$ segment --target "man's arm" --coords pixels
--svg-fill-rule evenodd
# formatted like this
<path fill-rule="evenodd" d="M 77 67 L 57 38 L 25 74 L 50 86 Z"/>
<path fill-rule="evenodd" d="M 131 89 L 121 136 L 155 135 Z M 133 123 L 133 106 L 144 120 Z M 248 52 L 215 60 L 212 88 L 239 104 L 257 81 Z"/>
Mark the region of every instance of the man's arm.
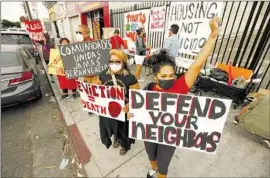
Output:
<path fill-rule="evenodd" d="M 163 49 L 164 48 L 168 50 L 169 50 L 170 44 L 170 42 L 169 38 L 167 38 L 164 43 L 163 45 Z"/>
<path fill-rule="evenodd" d="M 207 41 L 203 47 L 198 55 L 196 56 L 194 61 L 188 70 L 185 75 L 185 79 L 188 87 L 191 88 L 196 80 L 202 68 L 208 57 L 212 51 L 216 40 L 219 32 L 219 24 L 221 24 L 221 20 L 216 18 L 215 18 L 211 20 L 209 24 L 211 29 L 211 33 Z"/>

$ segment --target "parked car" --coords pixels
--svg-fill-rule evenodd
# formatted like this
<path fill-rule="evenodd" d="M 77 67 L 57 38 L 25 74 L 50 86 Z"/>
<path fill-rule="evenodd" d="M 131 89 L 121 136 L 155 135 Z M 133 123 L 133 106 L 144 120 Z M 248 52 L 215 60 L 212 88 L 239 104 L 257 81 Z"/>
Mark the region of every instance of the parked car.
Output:
<path fill-rule="evenodd" d="M 26 30 L 18 28 L 10 28 L 8 29 L 1 29 L 1 44 L 10 45 L 16 45 L 25 46 L 36 59 L 37 61 L 40 60 L 40 57 L 36 49 L 36 47 L 33 43 L 28 34 L 26 31 Z"/>
<path fill-rule="evenodd" d="M 0 59 L 1 61 L 1 107 L 4 107 L 21 103 L 36 99 L 42 98 L 42 95 L 40 87 L 40 83 L 38 77 L 38 73 L 36 64 L 36 60 L 34 58 L 25 47 L 21 47 L 17 45 L 1 45 Z"/>

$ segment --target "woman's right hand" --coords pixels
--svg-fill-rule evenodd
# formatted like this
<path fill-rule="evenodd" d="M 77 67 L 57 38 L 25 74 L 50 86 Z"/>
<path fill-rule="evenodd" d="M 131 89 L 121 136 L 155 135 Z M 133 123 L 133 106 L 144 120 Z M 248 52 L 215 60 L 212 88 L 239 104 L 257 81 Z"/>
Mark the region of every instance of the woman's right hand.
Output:
<path fill-rule="evenodd" d="M 127 118 L 130 119 L 135 116 L 131 113 L 129 111 L 127 114 Z"/>
<path fill-rule="evenodd" d="M 221 24 L 222 26 L 222 21 L 219 17 L 215 17 L 211 20 L 210 20 L 209 24 L 211 31 L 210 37 L 213 38 L 217 38 L 218 34 L 219 35 Z"/>

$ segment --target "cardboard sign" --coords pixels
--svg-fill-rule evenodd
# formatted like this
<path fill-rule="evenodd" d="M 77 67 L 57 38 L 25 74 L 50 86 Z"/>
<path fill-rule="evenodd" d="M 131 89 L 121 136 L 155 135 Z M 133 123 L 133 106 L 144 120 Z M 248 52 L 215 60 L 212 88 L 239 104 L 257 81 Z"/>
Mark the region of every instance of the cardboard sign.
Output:
<path fill-rule="evenodd" d="M 162 31 L 160 32 L 164 31 L 165 21 L 166 10 L 166 6 L 161 6 L 163 7 L 157 7 L 151 8 L 150 17 L 150 31 L 157 31 L 155 32 Z"/>
<path fill-rule="evenodd" d="M 48 67 L 48 72 L 49 74 L 58 75 L 64 76 L 65 74 L 62 60 L 60 54 L 59 50 L 57 49 L 52 49 L 54 48 L 50 49 L 50 57 Z"/>
<path fill-rule="evenodd" d="M 215 16 L 221 17 L 221 14 L 223 6 L 223 2 L 206 2 L 203 1 L 199 2 L 172 2 L 171 4 L 170 11 L 168 17 L 168 22 L 167 31 L 168 32 L 164 34 L 169 34 L 169 29 L 172 24 L 179 24 L 179 32 L 178 32 L 180 43 L 180 53 L 188 54 L 195 56 L 199 53 L 201 49 L 206 42 L 211 32 L 209 25 L 209 21 Z"/>
<path fill-rule="evenodd" d="M 156 92 L 141 90 L 130 90 L 129 112 L 135 116 L 129 120 L 129 137 L 150 142 L 173 146 L 174 147 L 179 147 L 211 154 L 215 154 L 219 143 L 224 125 L 230 109 L 231 100 L 205 97 L 201 97 L 168 93 Z"/>
<path fill-rule="evenodd" d="M 70 79 L 75 78 L 92 75 L 97 75 L 103 71 L 107 69 L 109 61 L 110 55 L 110 44 L 109 40 L 98 40 L 96 41 L 88 42 L 84 42 L 72 44 L 64 45 L 60 45 L 59 49 L 63 62 L 66 76 Z"/>
<path fill-rule="evenodd" d="M 83 110 L 94 113 L 101 116 L 110 118 L 125 122 L 125 114 L 122 110 L 125 105 L 125 95 L 124 88 L 117 86 L 94 85 L 92 84 L 76 81 L 80 94 L 82 107 L 83 107 Z"/>
<path fill-rule="evenodd" d="M 27 32 L 29 33 L 29 37 L 34 41 L 41 41 L 45 40 L 44 34 L 43 31 L 42 24 L 40 20 L 37 20 L 31 21 L 26 20 L 24 21 Z"/>
<path fill-rule="evenodd" d="M 124 31 L 125 37 L 132 39 L 133 42 L 136 42 L 137 37 L 137 33 L 136 31 L 138 27 L 144 27 L 146 35 L 145 41 L 147 41 L 148 32 L 149 20 L 150 9 L 146 9 L 148 10 L 144 10 L 134 11 L 128 12 L 124 14 Z"/>

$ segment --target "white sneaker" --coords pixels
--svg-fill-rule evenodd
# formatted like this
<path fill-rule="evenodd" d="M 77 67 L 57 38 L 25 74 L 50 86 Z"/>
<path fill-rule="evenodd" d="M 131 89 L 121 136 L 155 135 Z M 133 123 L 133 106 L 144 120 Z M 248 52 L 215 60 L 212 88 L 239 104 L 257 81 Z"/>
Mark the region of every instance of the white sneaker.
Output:
<path fill-rule="evenodd" d="M 156 178 L 157 176 L 157 171 L 153 170 L 154 169 L 150 169 L 147 174 L 147 178 Z"/>

